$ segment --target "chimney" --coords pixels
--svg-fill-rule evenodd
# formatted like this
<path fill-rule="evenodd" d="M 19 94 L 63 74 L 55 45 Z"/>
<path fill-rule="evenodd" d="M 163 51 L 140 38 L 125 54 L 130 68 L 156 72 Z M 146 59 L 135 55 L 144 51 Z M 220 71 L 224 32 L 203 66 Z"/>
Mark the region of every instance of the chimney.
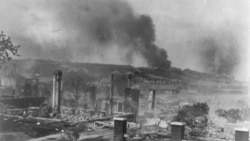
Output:
<path fill-rule="evenodd" d="M 131 112 L 131 109 L 129 105 L 130 105 L 129 98 L 131 98 L 131 81 L 132 77 L 131 73 L 128 73 L 127 77 L 127 81 L 128 81 L 127 87 L 124 92 L 123 107 L 123 112 Z"/>
<path fill-rule="evenodd" d="M 113 102 L 114 88 L 114 74 L 111 74 L 111 79 L 110 90 L 110 94 L 109 101 L 110 99 L 109 107 L 110 105 L 109 110 L 110 113 L 108 114 L 113 115 Z"/>
<path fill-rule="evenodd" d="M 124 92 L 123 107 L 123 112 L 131 112 L 131 108 L 130 104 L 131 98 L 131 89 L 129 88 L 125 88 Z"/>
<path fill-rule="evenodd" d="M 118 117 L 114 118 L 114 141 L 123 141 L 125 140 L 124 135 L 125 133 L 126 135 L 127 130 L 126 132 L 127 128 L 127 119 L 125 118 L 121 118 Z"/>
<path fill-rule="evenodd" d="M 174 141 L 182 141 L 184 139 L 185 127 L 185 123 L 179 122 L 172 122 L 171 125 L 171 140 Z"/>
<path fill-rule="evenodd" d="M 155 100 L 156 90 L 152 90 L 152 101 L 151 110 L 154 110 L 155 106 Z"/>
<path fill-rule="evenodd" d="M 249 130 L 246 128 L 236 128 L 235 131 L 235 141 L 248 141 L 249 137 Z"/>
<path fill-rule="evenodd" d="M 128 88 L 131 88 L 131 84 L 132 74 L 130 72 L 127 77 L 128 79 Z"/>
<path fill-rule="evenodd" d="M 91 110 L 96 111 L 96 88 L 93 84 L 93 86 L 91 86 L 89 95 L 90 101 L 90 108 Z"/>
<path fill-rule="evenodd" d="M 131 111 L 133 114 L 133 122 L 136 122 L 137 120 L 139 109 L 139 97 L 140 91 L 135 89 L 131 89 L 130 93 L 131 91 L 131 102 L 130 103 Z"/>
<path fill-rule="evenodd" d="M 60 112 L 61 101 L 62 85 L 62 72 L 61 70 L 57 70 L 54 72 L 53 83 L 53 87 L 52 102 L 52 107 L 57 113 L 58 115 Z"/>

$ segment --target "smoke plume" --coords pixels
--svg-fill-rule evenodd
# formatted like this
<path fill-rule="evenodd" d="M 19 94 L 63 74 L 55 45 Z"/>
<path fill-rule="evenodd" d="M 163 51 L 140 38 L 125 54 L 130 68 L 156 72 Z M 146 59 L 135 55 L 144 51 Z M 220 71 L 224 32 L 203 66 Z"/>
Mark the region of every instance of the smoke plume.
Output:
<path fill-rule="evenodd" d="M 187 1 L 179 0 L 160 0 L 156 1 L 144 0 L 50 0 L 41 0 L 37 1 L 31 0 L 0 0 L 0 15 L 1 19 L 0 26 L 3 31 L 12 38 L 15 44 L 21 44 L 20 54 L 25 58 L 36 58 L 69 61 L 121 64 L 129 64 L 137 66 L 148 66 L 160 68 L 167 68 L 170 64 L 169 59 L 172 65 L 183 69 L 188 68 L 204 72 L 230 74 L 244 79 L 248 73 L 246 66 L 249 65 L 248 53 L 249 43 L 249 0 L 243 0 L 238 1 L 232 0 L 191 0 Z M 164 50 L 168 50 L 168 54 Z M 161 48 L 157 47 L 158 44 Z"/>
<path fill-rule="evenodd" d="M 9 29 L 7 32 L 22 45 L 21 54 L 24 57 L 28 57 L 46 59 L 65 61 L 92 62 L 103 63 L 108 63 L 127 64 L 143 66 L 148 66 L 156 68 L 166 68 L 170 67 L 170 62 L 168 59 L 167 52 L 163 49 L 159 48 L 155 43 L 155 31 L 152 19 L 146 15 L 137 15 L 133 10 L 128 3 L 118 0 L 67 0 L 63 1 L 59 0 L 49 1 L 51 0 L 35 1 L 27 0 L 23 2 L 12 0 L 6 4 L 2 8 L 12 5 L 14 8 L 8 10 L 10 11 L 9 16 L 3 15 L 9 21 L 7 23 L 14 22 L 14 29 L 9 25 L 4 25 Z M 23 18 L 15 20 L 16 16 Z"/>
<path fill-rule="evenodd" d="M 143 0 L 129 0 L 137 13 L 142 13 L 150 15 L 154 19 L 156 34 L 157 36 L 156 43 L 168 51 L 169 57 L 173 66 L 179 67 L 183 69 L 188 68 L 200 71 L 214 73 L 229 74 L 241 79 L 245 79 L 249 74 L 249 68 L 247 72 L 247 67 L 250 61 L 247 59 L 249 55 L 248 51 L 250 34 L 249 29 L 250 21 L 248 17 L 250 16 L 249 5 L 250 4 L 248 0 L 234 1 L 236 0 L 190 0 L 186 1 L 180 0 L 161 0 L 157 1 Z"/>
<path fill-rule="evenodd" d="M 239 48 L 237 48 L 238 43 L 237 42 L 233 36 L 229 33 L 225 33 L 224 35 L 215 35 L 211 37 L 204 37 L 201 41 L 200 39 L 199 46 L 200 44 L 201 48 L 199 51 L 200 56 L 198 58 L 200 57 L 201 65 L 207 72 L 223 74 L 233 74 L 235 70 L 239 67 L 240 59 L 240 53 Z"/>

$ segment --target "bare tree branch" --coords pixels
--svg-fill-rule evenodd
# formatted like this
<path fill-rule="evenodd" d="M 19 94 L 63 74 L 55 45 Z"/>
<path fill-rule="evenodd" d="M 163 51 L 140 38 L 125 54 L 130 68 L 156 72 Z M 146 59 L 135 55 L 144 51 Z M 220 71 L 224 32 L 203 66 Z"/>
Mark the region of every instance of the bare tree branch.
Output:
<path fill-rule="evenodd" d="M 12 59 L 12 56 L 19 56 L 18 51 L 18 50 L 20 47 L 20 45 L 15 46 L 14 44 L 13 46 L 13 44 L 10 37 L 6 37 L 6 35 L 2 32 L 4 31 L 1 31 L 0 38 L 0 64 L 3 64 Z"/>

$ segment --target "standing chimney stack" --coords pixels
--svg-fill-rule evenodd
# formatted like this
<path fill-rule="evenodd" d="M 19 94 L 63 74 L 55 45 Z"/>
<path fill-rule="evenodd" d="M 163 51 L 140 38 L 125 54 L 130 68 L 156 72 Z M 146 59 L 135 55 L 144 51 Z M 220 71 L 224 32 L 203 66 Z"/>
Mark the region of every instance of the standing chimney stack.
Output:
<path fill-rule="evenodd" d="M 155 102 L 156 90 L 152 90 L 152 99 L 151 110 L 154 110 L 155 106 Z"/>
<path fill-rule="evenodd" d="M 110 99 L 109 109 L 110 115 L 113 115 L 113 102 L 114 88 L 114 75 L 112 72 L 111 77 L 110 90 L 110 94 L 109 101 Z"/>
<path fill-rule="evenodd" d="M 132 74 L 130 72 L 127 77 L 128 79 L 128 88 L 131 88 L 131 86 Z"/>
<path fill-rule="evenodd" d="M 93 84 L 93 86 L 91 86 L 89 95 L 90 103 L 90 109 L 94 111 L 96 111 L 96 88 Z"/>
<path fill-rule="evenodd" d="M 116 141 L 125 141 L 124 134 L 128 133 L 127 132 L 127 120 L 128 119 L 124 118 L 115 117 L 114 120 L 114 136 L 113 140 Z"/>
<path fill-rule="evenodd" d="M 58 115 L 60 112 L 61 101 L 62 85 L 62 71 L 60 70 L 56 70 L 54 73 L 53 83 L 53 87 L 52 102 L 52 107 L 57 113 Z"/>
<path fill-rule="evenodd" d="M 131 112 L 131 109 L 129 105 L 131 104 L 129 101 L 130 98 L 131 100 L 131 85 L 132 75 L 133 74 L 129 73 L 127 75 L 127 80 L 128 82 L 127 87 L 124 92 L 123 107 L 123 112 Z"/>

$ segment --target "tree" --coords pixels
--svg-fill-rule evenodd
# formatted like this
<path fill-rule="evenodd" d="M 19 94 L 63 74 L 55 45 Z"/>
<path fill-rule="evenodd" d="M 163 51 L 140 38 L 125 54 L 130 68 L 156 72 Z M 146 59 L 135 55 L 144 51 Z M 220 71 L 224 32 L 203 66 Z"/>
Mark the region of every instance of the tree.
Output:
<path fill-rule="evenodd" d="M 3 32 L 3 30 L 0 35 L 0 64 L 3 64 L 12 59 L 12 56 L 19 56 L 18 51 L 18 50 L 20 47 L 20 45 L 15 46 L 14 44 L 13 46 L 13 44 L 10 37 L 6 37 L 6 36 Z"/>
<path fill-rule="evenodd" d="M 85 73 L 86 72 L 80 72 L 70 71 L 66 76 L 64 84 L 64 89 L 72 94 L 76 103 L 75 102 L 75 106 L 78 106 L 79 104 L 79 100 L 89 89 L 89 84 L 92 80 L 93 82 L 93 78 Z"/>
<path fill-rule="evenodd" d="M 220 109 L 216 110 L 215 112 L 218 116 L 226 118 L 228 122 L 234 123 L 238 121 L 236 120 L 242 120 L 242 111 L 240 109 L 236 109 L 232 108 L 228 110 Z"/>
<path fill-rule="evenodd" d="M 191 126 L 192 125 L 195 118 L 201 116 L 207 116 L 209 112 L 209 108 L 207 104 L 208 103 L 198 103 L 191 105 L 187 105 L 181 108 L 178 112 L 177 116 L 174 117 L 174 121 L 180 121 L 184 122 L 189 126 Z"/>

